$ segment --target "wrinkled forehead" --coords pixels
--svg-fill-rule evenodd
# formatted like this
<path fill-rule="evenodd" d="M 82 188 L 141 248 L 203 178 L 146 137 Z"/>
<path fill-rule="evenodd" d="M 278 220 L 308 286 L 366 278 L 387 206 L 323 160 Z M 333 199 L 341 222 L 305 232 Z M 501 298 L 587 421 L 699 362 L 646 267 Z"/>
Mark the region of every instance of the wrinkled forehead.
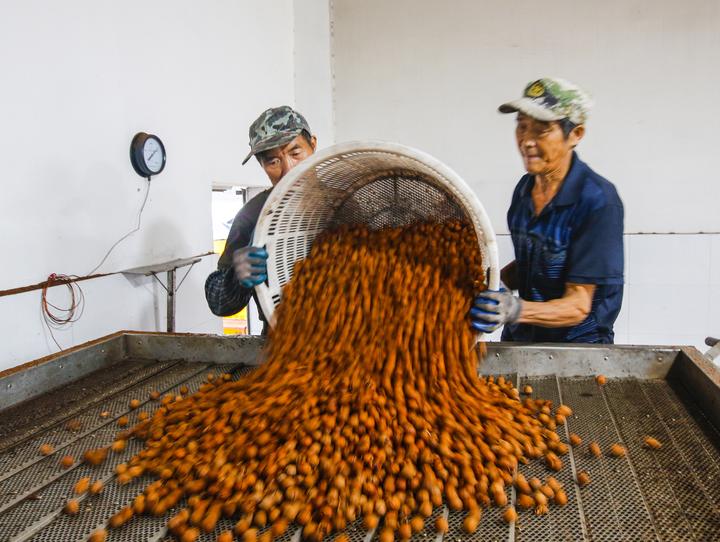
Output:
<path fill-rule="evenodd" d="M 275 147 L 265 150 L 262 154 L 266 157 L 279 156 L 283 154 L 289 153 L 298 148 L 304 148 L 309 146 L 304 136 L 301 133 L 292 140 L 286 144 Z"/>
<path fill-rule="evenodd" d="M 523 122 L 523 123 L 541 126 L 550 126 L 557 123 L 559 121 L 545 121 L 539 120 L 526 114 L 522 112 L 518 112 L 516 118 L 516 122 Z"/>

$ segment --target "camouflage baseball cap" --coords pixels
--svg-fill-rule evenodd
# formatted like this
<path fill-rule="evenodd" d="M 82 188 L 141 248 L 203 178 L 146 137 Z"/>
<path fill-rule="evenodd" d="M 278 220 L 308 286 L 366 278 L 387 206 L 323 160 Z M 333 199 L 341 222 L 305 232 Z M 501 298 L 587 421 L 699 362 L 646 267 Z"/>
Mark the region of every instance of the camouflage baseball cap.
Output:
<path fill-rule="evenodd" d="M 251 150 L 241 164 L 245 164 L 251 157 L 260 152 L 287 144 L 300 134 L 304 130 L 310 134 L 310 128 L 305 118 L 299 113 L 288 106 L 281 106 L 265 110 L 249 127 L 249 143 Z"/>
<path fill-rule="evenodd" d="M 501 113 L 521 112 L 540 121 L 553 121 L 567 118 L 575 124 L 582 124 L 586 122 L 589 111 L 593 104 L 590 96 L 574 84 L 559 78 L 543 78 L 532 82 L 527 85 L 521 98 L 503 104 L 498 108 Z"/>

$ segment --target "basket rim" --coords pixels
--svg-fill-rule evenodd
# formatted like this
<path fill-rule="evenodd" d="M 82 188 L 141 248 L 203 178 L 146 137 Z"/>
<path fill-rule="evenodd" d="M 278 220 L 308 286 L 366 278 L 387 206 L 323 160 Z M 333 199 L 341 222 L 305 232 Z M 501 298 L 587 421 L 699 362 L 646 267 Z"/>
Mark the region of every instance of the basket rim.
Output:
<path fill-rule="evenodd" d="M 395 142 L 379 140 L 355 140 L 336 144 L 315 152 L 292 169 L 272 189 L 261 211 L 253 235 L 252 246 L 266 246 L 268 242 L 267 225 L 276 205 L 283 200 L 286 193 L 308 172 L 323 162 L 343 154 L 369 152 L 385 152 L 413 159 L 434 170 L 448 181 L 459 191 L 463 198 L 462 205 L 470 214 L 479 244 L 483 244 L 489 261 L 484 263 L 488 273 L 487 279 L 489 288 L 497 290 L 500 284 L 499 261 L 496 235 L 483 205 L 475 193 L 453 169 L 433 156 L 421 150 Z M 275 308 L 270 288 L 263 282 L 255 287 L 256 296 L 264 314 L 271 326 L 275 324 L 273 316 Z"/>

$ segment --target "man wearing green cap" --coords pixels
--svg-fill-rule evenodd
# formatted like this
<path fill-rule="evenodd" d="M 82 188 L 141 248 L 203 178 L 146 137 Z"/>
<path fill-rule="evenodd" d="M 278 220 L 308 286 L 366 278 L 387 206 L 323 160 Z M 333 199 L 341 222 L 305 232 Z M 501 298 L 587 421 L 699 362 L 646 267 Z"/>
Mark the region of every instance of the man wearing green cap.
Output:
<path fill-rule="evenodd" d="M 505 289 L 484 292 L 477 296 L 470 313 L 472 327 L 483 332 L 491 332 L 504 325 L 502 339 L 507 341 L 613 343 L 614 337 L 613 326 L 621 307 L 623 292 L 623 206 L 614 186 L 581 161 L 574 149 L 583 137 L 591 99 L 578 86 L 560 79 L 544 78 L 527 84 L 522 98 L 500 105 L 499 112 L 516 114 L 516 141 L 527 172 L 516 186 L 507 218 L 516 258 L 501 271 L 501 278 L 510 290 L 518 290 L 518 297 Z"/>
<path fill-rule="evenodd" d="M 205 284 L 205 292 L 210 311 L 219 316 L 229 316 L 241 310 L 249 303 L 254 287 L 267 279 L 267 251 L 262 247 L 250 246 L 259 214 L 272 188 L 257 195 L 241 208 L 233 221 L 224 250 L 218 261 L 218 269 L 209 275 Z M 304 117 L 287 105 L 265 110 L 249 127 L 250 151 L 242 163 L 246 163 L 254 155 L 266 173 L 273 187 L 297 164 L 315 152 L 317 141 Z"/>

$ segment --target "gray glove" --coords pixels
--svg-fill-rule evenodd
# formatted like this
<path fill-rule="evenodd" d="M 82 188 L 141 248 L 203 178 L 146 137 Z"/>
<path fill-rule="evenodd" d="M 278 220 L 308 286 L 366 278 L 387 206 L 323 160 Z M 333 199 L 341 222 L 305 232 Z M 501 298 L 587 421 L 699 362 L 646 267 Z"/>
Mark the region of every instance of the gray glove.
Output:
<path fill-rule="evenodd" d="M 233 256 L 233 266 L 237 279 L 242 287 L 250 288 L 263 282 L 267 279 L 267 264 L 268 252 L 263 248 L 250 246 L 234 251 Z"/>
<path fill-rule="evenodd" d="M 471 327 L 479 331 L 486 333 L 491 333 L 503 325 L 516 322 L 521 313 L 522 307 L 522 300 L 518 297 L 513 296 L 511 292 L 502 289 L 499 291 L 487 290 L 476 296 L 472 307 L 470 311 Z"/>

